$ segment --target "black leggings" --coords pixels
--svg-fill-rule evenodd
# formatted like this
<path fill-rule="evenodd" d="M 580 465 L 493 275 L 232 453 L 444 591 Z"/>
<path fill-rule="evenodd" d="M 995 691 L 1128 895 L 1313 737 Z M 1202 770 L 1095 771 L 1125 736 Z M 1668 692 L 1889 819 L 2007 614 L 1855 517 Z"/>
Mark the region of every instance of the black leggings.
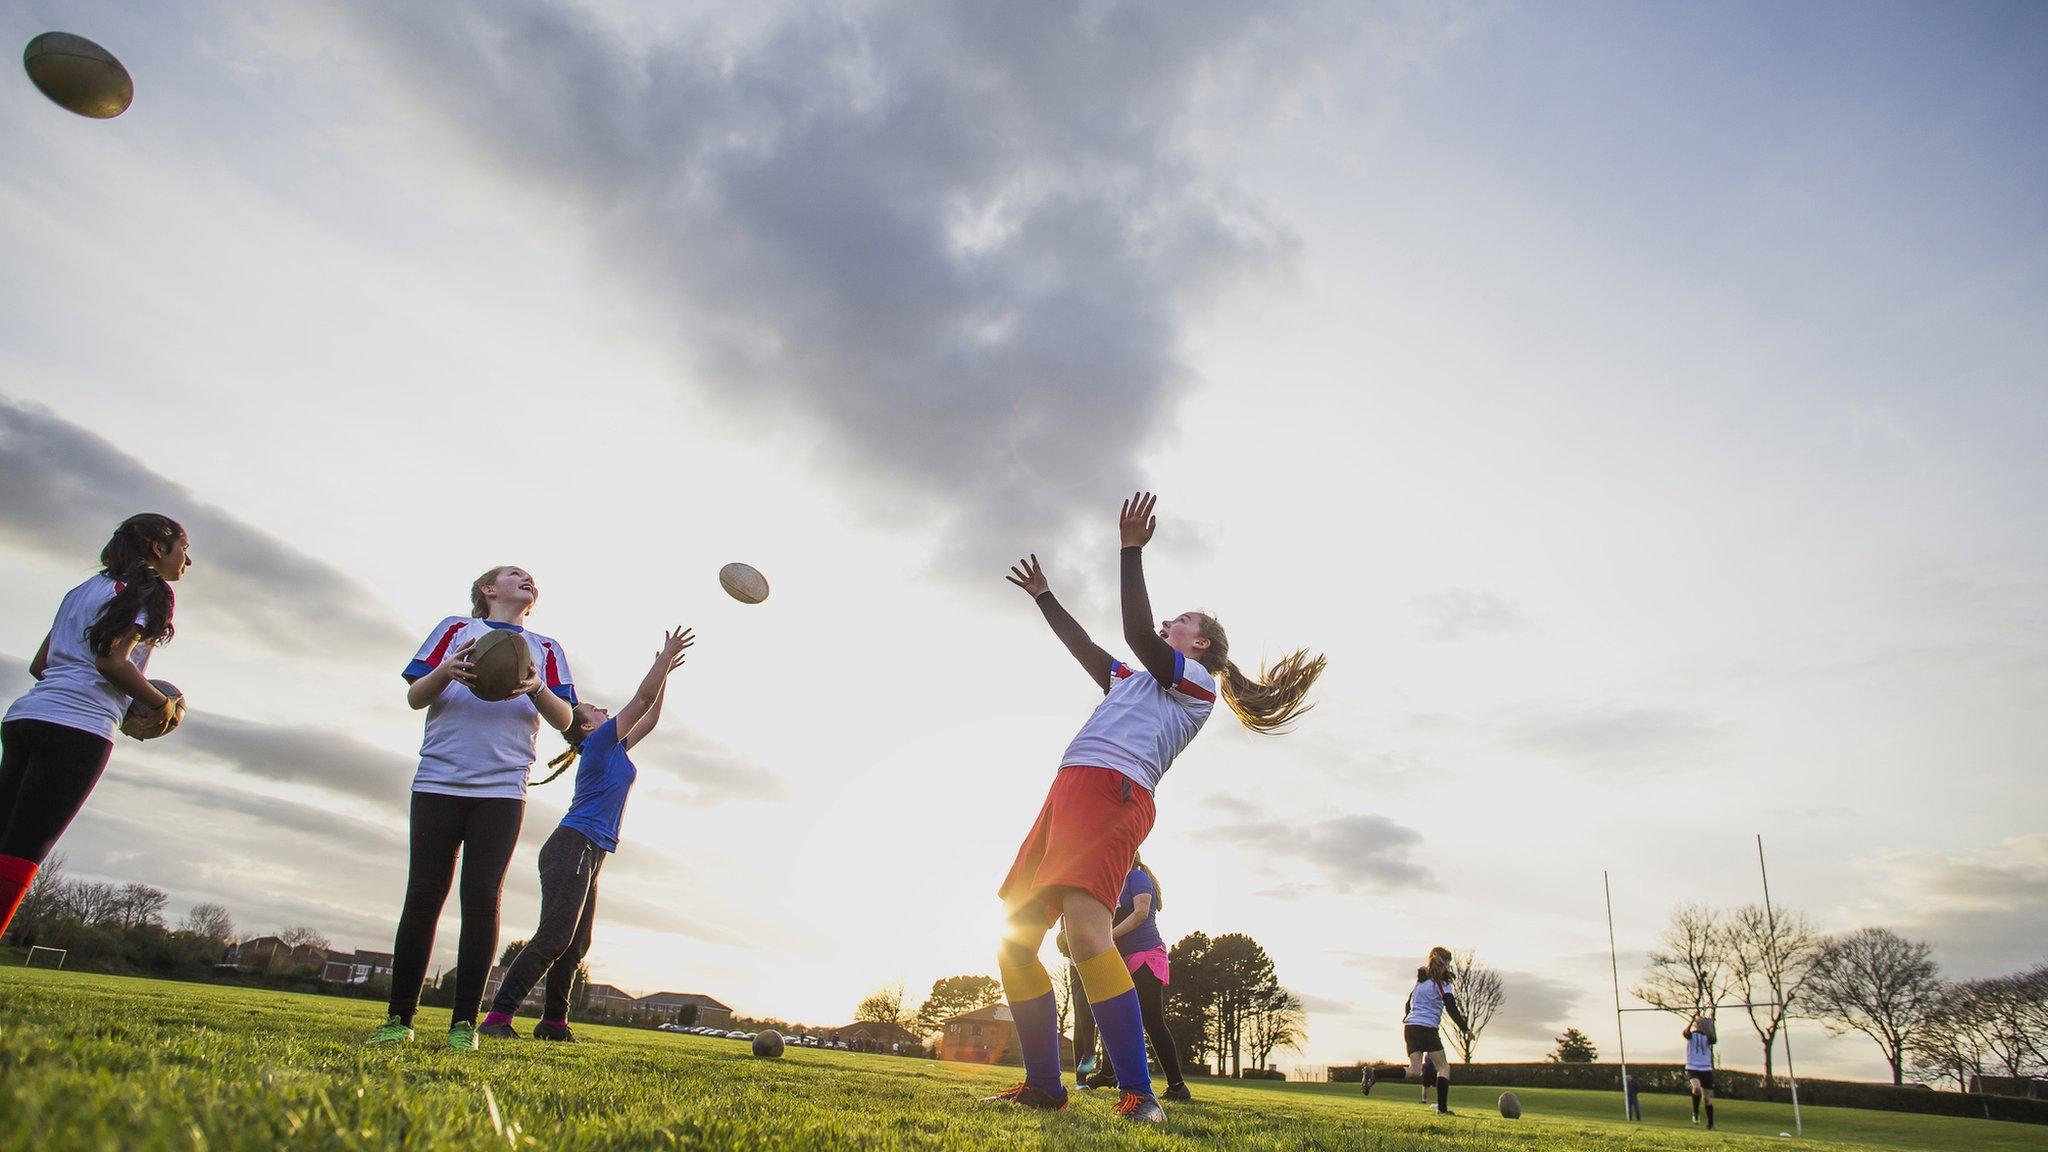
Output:
<path fill-rule="evenodd" d="M 539 853 L 541 896 L 539 922 L 532 936 L 508 968 L 491 1009 L 511 1016 L 533 987 L 545 975 L 544 1020 L 566 1021 L 573 978 L 590 944 L 597 902 L 597 883 L 605 853 L 578 830 L 561 825 L 550 837 Z"/>
<path fill-rule="evenodd" d="M 18 719 L 0 724 L 0 854 L 41 864 L 82 807 L 105 769 L 111 754 L 112 741 L 94 733 L 42 720 Z"/>
<path fill-rule="evenodd" d="M 468 798 L 423 792 L 412 793 L 410 870 L 404 906 L 395 937 L 390 1013 L 411 1024 L 432 949 L 437 924 L 454 876 L 458 849 L 463 860 L 460 893 L 461 920 L 452 1021 L 474 1023 L 489 969 L 495 957 L 503 881 L 523 822 L 524 800 L 513 798 Z"/>
<path fill-rule="evenodd" d="M 1174 1040 L 1167 1028 L 1163 1010 L 1163 992 L 1165 987 L 1147 965 L 1141 965 L 1132 975 L 1140 1003 L 1145 1030 L 1155 1056 L 1170 1087 L 1183 1083 L 1183 1074 Z"/>

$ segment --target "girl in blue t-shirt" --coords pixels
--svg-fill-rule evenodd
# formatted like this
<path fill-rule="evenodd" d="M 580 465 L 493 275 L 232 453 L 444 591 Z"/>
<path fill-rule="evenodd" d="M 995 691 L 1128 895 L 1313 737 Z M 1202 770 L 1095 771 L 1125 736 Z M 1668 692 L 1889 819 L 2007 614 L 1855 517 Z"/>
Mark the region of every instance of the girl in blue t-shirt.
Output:
<path fill-rule="evenodd" d="M 1168 1083 L 1162 1099 L 1190 1100 L 1174 1040 L 1166 1025 L 1163 1000 L 1170 977 L 1169 955 L 1155 918 L 1163 906 L 1163 897 L 1157 877 L 1137 853 L 1123 884 L 1112 930 L 1114 943 L 1132 977 L 1138 995 L 1145 1031 Z M 1104 1068 L 1084 1082 L 1088 1087 L 1102 1087 L 1115 1083 L 1113 1071 Z"/>
<path fill-rule="evenodd" d="M 624 803 L 638 773 L 627 752 L 655 729 L 660 719 L 668 675 L 683 664 L 694 637 L 690 630 L 679 628 L 667 633 L 662 647 L 631 700 L 615 716 L 590 703 L 578 704 L 565 735 L 570 750 L 550 763 L 558 775 L 580 756 L 573 798 L 566 815 L 540 851 L 541 906 L 539 924 L 506 973 L 480 1029 L 482 1036 L 517 1038 L 511 1023 L 515 1011 L 535 984 L 546 977 L 543 1017 L 532 1032 L 537 1040 L 574 1041 L 566 1017 L 573 978 L 590 944 L 597 898 L 597 880 L 604 856 L 617 850 Z"/>

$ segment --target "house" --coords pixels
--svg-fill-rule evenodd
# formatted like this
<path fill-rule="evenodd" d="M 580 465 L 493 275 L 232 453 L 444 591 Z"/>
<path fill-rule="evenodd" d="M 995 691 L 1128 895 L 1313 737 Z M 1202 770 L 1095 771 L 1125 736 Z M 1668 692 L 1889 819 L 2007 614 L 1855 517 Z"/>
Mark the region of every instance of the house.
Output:
<path fill-rule="evenodd" d="M 990 1064 L 999 1063 L 1005 1052 L 1014 1045 L 1016 1037 L 1013 1016 L 1007 1003 L 998 1003 L 945 1019 L 938 1051 L 942 1060 Z"/>
<path fill-rule="evenodd" d="M 230 947 L 223 962 L 245 971 L 264 971 L 292 967 L 303 967 L 322 972 L 328 959 L 328 951 L 306 943 L 295 948 L 287 947 L 278 936 L 266 935 L 252 938 Z"/>
<path fill-rule="evenodd" d="M 390 977 L 394 962 L 394 954 L 358 949 L 351 953 L 331 950 L 327 953 L 321 977 L 324 982 L 362 985 L 377 977 Z"/>
<path fill-rule="evenodd" d="M 482 1003 L 488 1005 L 492 1004 L 510 968 L 506 965 L 494 965 L 489 971 L 483 992 Z M 541 1010 L 544 1004 L 545 992 L 544 980 L 530 988 L 518 1007 L 524 1009 Z"/>
<path fill-rule="evenodd" d="M 598 983 L 587 984 L 586 1011 L 608 1015 L 627 1016 L 636 1002 L 635 997 L 614 985 Z"/>
<path fill-rule="evenodd" d="M 922 1039 L 914 1033 L 898 1024 L 873 1021 L 860 1021 L 831 1030 L 835 1039 L 857 1049 L 886 1052 L 896 1051 L 919 1052 L 925 1050 Z"/>
<path fill-rule="evenodd" d="M 627 1010 L 635 1018 L 659 1022 L 722 1028 L 730 1024 L 732 1013 L 728 1006 L 707 995 L 665 991 L 638 998 Z"/>

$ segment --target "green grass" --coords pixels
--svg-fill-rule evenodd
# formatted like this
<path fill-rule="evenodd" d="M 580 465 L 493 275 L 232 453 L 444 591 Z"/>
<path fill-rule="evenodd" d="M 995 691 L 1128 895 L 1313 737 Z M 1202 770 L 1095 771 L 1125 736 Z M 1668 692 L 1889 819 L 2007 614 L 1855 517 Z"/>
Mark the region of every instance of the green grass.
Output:
<path fill-rule="evenodd" d="M 903 1149 L 966 1150 L 1137 1148 L 1227 1150 L 1339 1149 L 1528 1152 L 1783 1148 L 1790 1115 L 1768 1105 L 1728 1104 L 1721 1131 L 1709 1136 L 1686 1124 L 1682 1097 L 1645 1097 L 1649 1124 L 1619 1124 L 1611 1096 L 1567 1091 L 1521 1090 L 1527 1114 L 1515 1123 L 1493 1114 L 1494 1090 L 1460 1088 L 1459 1117 L 1436 1117 L 1397 1084 L 1365 1098 L 1348 1086 L 1196 1083 L 1197 1102 L 1173 1107 L 1163 1129 L 1135 1129 L 1112 1118 L 1107 1094 L 1079 1094 L 1067 1114 L 1031 1113 L 972 1101 L 1015 1080 L 1010 1070 L 796 1049 L 778 1061 L 756 1060 L 737 1042 L 599 1027 L 578 1028 L 585 1043 L 488 1042 L 480 1053 L 453 1053 L 437 1045 L 446 1013 L 423 1011 L 421 1042 L 395 1050 L 365 1050 L 359 1043 L 381 1016 L 379 1006 L 360 1001 L 19 968 L 0 970 L 0 1149 L 217 1152 L 275 1148 L 388 1149 Z M 2048 1146 L 2048 1128 L 1840 1109 L 1811 1109 L 1807 1120 L 1810 1148 L 2040 1149 Z"/>

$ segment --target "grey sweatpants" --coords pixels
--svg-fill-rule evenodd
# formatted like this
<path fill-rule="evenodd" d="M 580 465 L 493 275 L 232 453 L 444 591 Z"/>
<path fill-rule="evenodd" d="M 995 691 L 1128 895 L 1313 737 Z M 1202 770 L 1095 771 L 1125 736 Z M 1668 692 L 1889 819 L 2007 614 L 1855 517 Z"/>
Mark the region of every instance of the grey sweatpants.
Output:
<path fill-rule="evenodd" d="M 579 831 L 561 825 L 551 835 L 539 853 L 541 900 L 539 923 L 529 941 L 516 957 L 492 1003 L 492 1010 L 511 1015 L 544 973 L 546 977 L 544 1019 L 565 1021 L 575 971 L 589 949 L 597 899 L 597 880 L 605 853 Z"/>

